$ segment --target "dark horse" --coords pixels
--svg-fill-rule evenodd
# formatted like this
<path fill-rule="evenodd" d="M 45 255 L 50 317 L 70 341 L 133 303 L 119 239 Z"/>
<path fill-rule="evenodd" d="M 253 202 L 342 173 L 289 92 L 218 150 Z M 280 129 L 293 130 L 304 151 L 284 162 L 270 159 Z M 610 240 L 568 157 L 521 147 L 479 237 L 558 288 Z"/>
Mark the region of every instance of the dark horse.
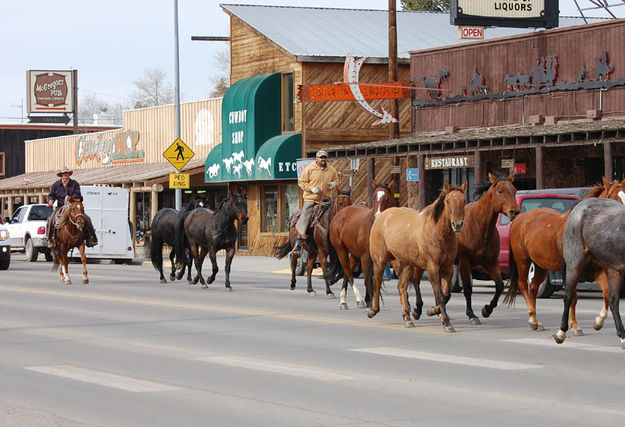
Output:
<path fill-rule="evenodd" d="M 414 327 L 413 323 L 410 319 L 410 308 L 407 289 L 416 271 L 419 276 L 426 270 L 432 286 L 437 306 L 429 311 L 433 314 L 440 314 L 442 324 L 446 332 L 455 332 L 446 312 L 446 295 L 450 295 L 450 285 L 458 243 L 457 234 L 463 229 L 464 219 L 466 183 L 459 187 L 452 186 L 446 181 L 444 188 L 435 202 L 419 211 L 408 208 L 389 208 L 379 214 L 373 223 L 370 235 L 370 254 L 374 269 L 373 283 L 374 291 L 372 305 L 368 312 L 370 319 L 380 311 L 379 301 L 382 278 L 386 263 L 394 259 L 402 265 L 398 284 L 398 288 L 405 327 Z"/>
<path fill-rule="evenodd" d="M 384 184 L 377 184 L 373 180 L 373 205 L 371 209 L 365 206 L 357 205 L 348 206 L 337 213 L 330 225 L 330 240 L 337 254 L 344 272 L 343 284 L 340 296 L 340 309 L 348 309 L 346 298 L 348 284 L 352 286 L 358 308 L 364 308 L 370 306 L 373 287 L 372 276 L 373 272 L 369 254 L 369 235 L 375 216 L 387 209 L 396 205 L 393 195 L 394 191 L 394 181 L 388 186 Z M 364 276 L 366 293 L 364 300 L 358 288 L 354 283 L 353 272 L 360 262 Z"/>
<path fill-rule="evenodd" d="M 608 283 L 608 298 L 618 337 L 620 338 L 621 348 L 625 348 L 625 329 L 619 311 L 619 294 L 625 272 L 625 236 L 622 231 L 625 227 L 625 206 L 621 203 L 611 199 L 588 198 L 584 200 L 572 209 L 564 229 L 563 240 L 563 257 L 565 265 L 565 277 L 566 290 L 564 300 L 564 309 L 559 330 L 554 334 L 554 338 L 557 343 L 561 343 L 565 340 L 568 327 L 568 319 L 570 307 L 577 294 L 577 284 L 580 276 L 588 265 L 595 263 L 605 270 Z"/>
<path fill-rule="evenodd" d="M 495 293 L 490 303 L 485 305 L 482 310 L 482 315 L 488 318 L 497 305 L 504 288 L 498 257 L 500 249 L 499 244 L 499 234 L 496 228 L 496 224 L 499 213 L 506 215 L 512 220 L 519 212 L 519 207 L 516 200 L 516 189 L 512 183 L 515 175 L 511 174 L 506 178 L 497 178 L 494 174 L 489 173 L 489 181 L 483 184 L 475 191 L 474 196 L 478 200 L 465 205 L 465 224 L 462 230 L 458 235 L 458 249 L 456 260 L 463 285 L 463 290 L 466 301 L 466 314 L 469 318 L 469 323 L 475 325 L 480 324 L 479 318 L 473 312 L 471 301 L 472 295 L 471 272 L 472 266 L 482 266 L 495 283 Z"/>
<path fill-rule="evenodd" d="M 163 208 L 156 213 L 152 222 L 151 232 L 150 255 L 151 261 L 154 267 L 160 274 L 160 283 L 167 283 L 163 271 L 163 245 L 166 244 L 170 247 L 170 252 L 169 257 L 171 264 L 170 280 L 181 279 L 184 274 L 185 268 L 188 270 L 187 279 L 191 283 L 191 278 L 192 258 L 188 258 L 187 264 L 183 266 L 176 278 L 176 264 L 174 260 L 176 253 L 176 239 L 178 223 L 179 220 L 184 220 L 193 209 L 205 206 L 206 202 L 201 199 L 195 199 L 182 208 L 180 212 L 171 208 Z"/>
<path fill-rule="evenodd" d="M 326 288 L 326 295 L 330 298 L 334 298 L 334 294 L 329 287 L 340 278 L 342 273 L 337 255 L 330 242 L 328 232 L 332 220 L 337 213 L 351 204 L 351 197 L 349 191 L 341 191 L 335 198 L 323 201 L 314 208 L 313 216 L 308 232 L 308 239 L 302 240 L 302 246 L 309 253 L 306 267 L 307 283 L 307 291 L 309 295 L 316 296 L 312 283 L 311 276 L 315 261 L 318 257 L 323 271 Z M 297 236 L 297 231 L 295 227 L 301 211 L 297 210 L 289 220 L 289 238 L 284 244 L 274 247 L 275 256 L 279 259 L 290 256 L 291 278 L 290 289 L 294 291 L 296 283 L 296 270 L 297 260 L 302 253 L 292 252 Z"/>
<path fill-rule="evenodd" d="M 85 242 L 85 213 L 82 198 L 76 199 L 70 196 L 69 199 L 59 213 L 60 217 L 60 226 L 56 232 L 55 246 L 52 250 L 53 258 L 53 262 L 52 271 L 56 271 L 61 265 L 60 276 L 61 281 L 68 285 L 72 283 L 68 271 L 68 261 L 69 263 L 68 251 L 73 248 L 79 249 L 83 270 L 83 274 L 82 283 L 86 285 L 89 281 L 86 267 Z"/>
<path fill-rule="evenodd" d="M 238 220 L 244 222 L 248 219 L 246 199 L 240 194 L 234 194 L 221 201 L 216 211 L 204 208 L 197 208 L 191 211 L 184 220 L 179 220 L 176 241 L 176 257 L 177 263 L 187 264 L 187 256 L 185 248 L 188 244 L 195 263 L 197 273 L 192 283 L 200 282 L 203 289 L 213 282 L 218 271 L 216 253 L 222 249 L 226 251 L 225 271 L 226 275 L 225 284 L 226 290 L 231 291 L 230 278 L 231 263 L 235 253 L 238 232 L 234 222 Z M 201 272 L 203 261 L 208 253 L 212 264 L 212 274 L 206 282 Z"/>

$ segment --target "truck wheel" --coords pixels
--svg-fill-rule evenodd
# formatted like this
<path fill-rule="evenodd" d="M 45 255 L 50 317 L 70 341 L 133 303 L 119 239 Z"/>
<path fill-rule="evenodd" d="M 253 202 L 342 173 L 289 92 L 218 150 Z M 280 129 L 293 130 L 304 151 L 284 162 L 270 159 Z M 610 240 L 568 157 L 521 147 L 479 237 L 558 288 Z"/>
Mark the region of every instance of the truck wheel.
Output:
<path fill-rule="evenodd" d="M 10 262 L 10 253 L 7 253 L 6 256 L 4 256 L 0 257 L 0 270 L 6 270 L 9 268 Z"/>
<path fill-rule="evenodd" d="M 34 247 L 33 243 L 31 238 L 27 237 L 26 240 L 25 244 L 25 248 L 26 260 L 30 262 L 34 262 L 37 260 L 38 254 L 38 248 Z"/>
<path fill-rule="evenodd" d="M 53 256 L 50 249 L 47 249 L 44 251 L 45 259 L 48 263 L 49 262 L 53 261 Z"/>

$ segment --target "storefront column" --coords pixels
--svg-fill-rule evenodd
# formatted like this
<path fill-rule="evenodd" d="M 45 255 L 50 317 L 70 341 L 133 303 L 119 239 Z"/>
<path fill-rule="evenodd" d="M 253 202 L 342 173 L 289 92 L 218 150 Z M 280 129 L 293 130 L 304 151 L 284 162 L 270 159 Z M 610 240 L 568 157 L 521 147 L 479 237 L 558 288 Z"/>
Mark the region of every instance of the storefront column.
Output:
<path fill-rule="evenodd" d="M 152 190 L 150 194 L 151 198 L 150 199 L 150 228 L 153 223 L 154 216 L 156 215 L 158 208 L 158 191 L 154 190 Z"/>
<path fill-rule="evenodd" d="M 39 201 L 38 203 L 42 204 L 46 203 L 46 195 L 42 194 L 39 194 Z"/>
<path fill-rule="evenodd" d="M 367 204 L 370 209 L 373 205 L 373 193 L 374 189 L 372 184 L 375 179 L 375 158 L 367 158 Z"/>
<path fill-rule="evenodd" d="M 418 196 L 419 192 L 418 189 L 419 181 L 406 181 L 407 191 L 407 206 L 414 209 L 418 209 Z M 416 156 L 410 156 L 410 155 L 406 157 L 406 169 L 416 168 L 418 163 Z"/>
<path fill-rule="evenodd" d="M 132 226 L 132 235 L 133 241 L 134 243 L 134 238 L 136 230 L 137 230 L 136 225 L 136 192 L 131 188 L 129 193 L 129 215 Z"/>
<path fill-rule="evenodd" d="M 422 210 L 426 205 L 426 199 L 425 176 L 425 157 L 422 153 L 417 156 L 417 166 L 419 175 L 418 188 L 418 196 L 417 209 Z"/>
<path fill-rule="evenodd" d="M 544 168 L 543 151 L 542 146 L 537 146 L 535 152 L 536 174 L 536 189 L 544 189 Z"/>
<path fill-rule="evenodd" d="M 474 193 L 481 185 L 482 181 L 482 171 L 481 152 L 477 149 L 474 154 L 475 159 L 474 172 L 474 179 L 473 188 L 472 192 L 470 189 L 470 195 Z"/>
<path fill-rule="evenodd" d="M 11 194 L 8 198 L 8 211 L 6 216 L 10 217 L 8 218 L 12 217 L 12 216 L 14 212 L 14 199 L 12 195 Z"/>
<path fill-rule="evenodd" d="M 609 142 L 604 142 L 604 168 L 605 176 L 608 181 L 612 181 L 614 176 L 613 165 L 613 157 L 612 144 Z"/>

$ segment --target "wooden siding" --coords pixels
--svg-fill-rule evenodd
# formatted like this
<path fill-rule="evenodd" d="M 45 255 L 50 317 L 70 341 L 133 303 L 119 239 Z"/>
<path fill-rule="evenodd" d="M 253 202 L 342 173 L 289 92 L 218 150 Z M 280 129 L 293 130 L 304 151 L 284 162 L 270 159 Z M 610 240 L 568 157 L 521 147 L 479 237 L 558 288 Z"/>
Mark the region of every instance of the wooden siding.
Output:
<path fill-rule="evenodd" d="M 124 129 L 104 132 L 25 141 L 26 173 L 58 170 L 63 165 L 77 169 L 88 169 L 108 167 L 96 159 L 90 159 L 77 164 L 76 151 L 78 140 L 81 136 L 95 139 L 100 135 L 104 138 L 110 138 L 125 130 L 139 132 L 138 150 L 144 150 L 145 157 L 141 163 L 164 163 L 164 174 L 175 171 L 162 154 L 175 141 L 175 105 L 168 105 L 123 112 Z M 195 154 L 194 159 L 205 158 L 214 146 L 221 142 L 221 98 L 181 104 L 181 138 Z M 45 151 L 45 156 L 40 155 Z"/>
<path fill-rule="evenodd" d="M 610 66 L 613 70 L 609 80 L 625 77 L 625 54 L 622 49 L 621 42 L 625 36 L 625 20 L 621 19 L 602 23 L 570 28 L 536 32 L 530 35 L 518 36 L 501 40 L 479 42 L 455 47 L 411 53 L 412 80 L 420 85 L 422 76 L 434 76 L 437 71 L 443 68 L 449 72 L 449 76 L 441 84 L 441 88 L 450 89 L 451 96 L 461 94 L 464 87 L 470 87 L 469 81 L 474 70 L 483 75 L 489 94 L 506 92 L 505 75 L 530 74 L 531 69 L 541 57 L 556 55 L 558 59 L 558 73 L 555 83 L 575 83 L 582 68 L 586 71 L 586 81 L 594 80 L 596 71 L 595 58 L 600 57 L 603 51 L 607 52 Z M 413 128 L 415 133 L 443 130 L 447 125 L 460 128 L 481 127 L 520 124 L 528 124 L 528 118 L 533 115 L 550 115 L 565 119 L 585 118 L 587 110 L 599 109 L 600 89 L 589 90 L 581 89 L 576 91 L 555 91 L 550 94 L 538 94 L 504 100 L 484 100 L 415 108 Z M 604 115 L 621 114 L 625 109 L 625 87 L 615 87 L 601 93 L 601 102 Z"/>

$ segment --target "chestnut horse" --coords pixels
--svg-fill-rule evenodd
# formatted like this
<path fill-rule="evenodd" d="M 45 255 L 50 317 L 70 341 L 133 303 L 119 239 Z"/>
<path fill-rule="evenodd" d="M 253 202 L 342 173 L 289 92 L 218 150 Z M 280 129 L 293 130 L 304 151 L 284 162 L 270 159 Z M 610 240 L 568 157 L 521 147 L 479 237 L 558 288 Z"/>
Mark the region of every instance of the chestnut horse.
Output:
<path fill-rule="evenodd" d="M 410 308 L 408 300 L 407 288 L 415 272 L 421 273 L 426 270 L 433 289 L 437 307 L 430 310 L 432 314 L 439 313 L 446 332 L 455 332 L 445 309 L 446 295 L 450 295 L 450 285 L 456 253 L 458 248 L 458 233 L 463 229 L 464 219 L 466 182 L 460 187 L 452 186 L 446 181 L 444 188 L 435 202 L 419 211 L 408 208 L 389 208 L 379 214 L 373 223 L 370 235 L 370 254 L 374 269 L 373 283 L 374 291 L 372 306 L 367 313 L 370 318 L 376 315 L 380 310 L 379 301 L 383 273 L 387 262 L 397 260 L 402 266 L 398 284 L 398 289 L 403 313 L 404 327 L 414 327 L 410 318 Z"/>
<path fill-rule="evenodd" d="M 610 308 L 622 349 L 625 349 L 625 329 L 619 311 L 619 294 L 625 272 L 625 234 L 621 231 L 625 229 L 625 206 L 621 203 L 611 199 L 589 198 L 581 202 L 571 210 L 564 229 L 563 238 L 563 257 L 565 265 L 565 273 L 564 277 L 566 286 L 563 311 L 560 328 L 554 335 L 555 341 L 560 344 L 565 340 L 568 327 L 568 318 L 571 305 L 576 296 L 576 289 L 579 278 L 589 264 L 596 264 L 602 267 L 608 283 L 608 299 Z"/>
<path fill-rule="evenodd" d="M 225 287 L 227 291 L 232 291 L 230 280 L 231 263 L 235 254 L 238 231 L 234 223 L 236 220 L 244 222 L 248 220 L 247 207 L 247 201 L 242 194 L 232 194 L 231 196 L 222 200 L 215 212 L 206 208 L 194 208 L 183 221 L 179 220 L 178 225 L 178 233 L 176 239 L 176 262 L 183 265 L 188 264 L 186 246 L 190 247 L 190 251 L 194 259 L 197 273 L 192 282 L 194 284 L 200 281 L 202 288 L 207 288 L 214 280 L 218 271 L 216 255 L 218 251 L 222 249 L 226 251 L 225 270 Z M 208 253 L 212 266 L 212 274 L 206 282 L 201 272 L 203 262 Z"/>
<path fill-rule="evenodd" d="M 479 200 L 467 204 L 465 208 L 465 225 L 458 236 L 458 249 L 456 260 L 463 285 L 463 290 L 466 301 L 466 314 L 469 318 L 469 324 L 480 325 L 479 318 L 474 314 L 471 303 L 472 291 L 472 285 L 470 281 L 472 266 L 482 266 L 495 283 L 495 293 L 490 303 L 485 305 L 482 310 L 482 315 L 488 318 L 497 305 L 500 296 L 504 289 L 504 284 L 498 259 L 500 248 L 499 234 L 496 228 L 498 214 L 502 213 L 512 219 L 519 213 L 519 207 L 516 200 L 516 189 L 513 184 L 514 174 L 510 174 L 507 178 L 499 178 L 489 172 L 489 181 L 483 184 L 475 191 L 474 196 Z M 417 307 L 414 313 L 416 319 L 419 308 L 417 300 Z M 447 299 L 451 296 L 447 295 Z"/>
<path fill-rule="evenodd" d="M 528 322 L 530 329 L 542 331 L 544 327 L 538 320 L 536 316 L 536 299 L 539 286 L 545 279 L 549 271 L 560 271 L 563 260 L 563 233 L 570 211 L 563 214 L 549 208 L 538 208 L 521 214 L 513 221 L 510 227 L 510 285 L 505 300 L 509 305 L 513 303 L 519 289 L 526 303 L 529 317 Z M 601 184 L 596 184 L 587 191 L 583 198 L 595 197 L 613 199 L 625 203 L 625 180 L 609 182 L 603 176 Z M 596 318 L 593 325 L 595 330 L 601 329 L 607 316 L 608 308 L 608 286 L 607 277 L 601 268 L 587 268 L 586 273 L 597 281 L 602 290 L 604 298 L 604 307 Z M 584 334 L 577 322 L 575 310 L 577 297 L 571 302 L 570 315 L 570 326 L 574 335 L 579 336 Z M 528 277 L 530 266 L 534 262 L 534 275 L 528 288 Z"/>
<path fill-rule="evenodd" d="M 70 249 L 77 248 L 79 249 L 83 270 L 82 284 L 89 283 L 88 275 L 86 267 L 85 242 L 85 213 L 82 198 L 76 199 L 70 196 L 58 214 L 60 217 L 60 226 L 56 231 L 55 247 L 52 249 L 53 261 L 52 271 L 56 271 L 61 265 L 60 274 L 61 281 L 68 285 L 72 283 L 69 275 L 68 268 L 69 258 L 68 253 Z"/>
<path fill-rule="evenodd" d="M 348 309 L 346 298 L 348 283 L 352 287 L 356 300 L 358 308 L 364 308 L 370 306 L 372 290 L 372 268 L 369 253 L 369 235 L 375 217 L 386 209 L 396 205 L 393 195 L 395 184 L 394 180 L 389 186 L 382 184 L 377 184 L 373 180 L 373 205 L 371 209 L 361 205 L 354 205 L 346 207 L 335 216 L 330 225 L 330 240 L 337 254 L 344 272 L 342 288 L 340 295 L 340 309 Z M 366 293 L 364 300 L 360 291 L 354 283 L 353 272 L 360 262 L 364 276 Z"/>
<path fill-rule="evenodd" d="M 309 237 L 301 241 L 301 247 L 307 251 L 308 257 L 305 270 L 307 278 L 307 291 L 310 296 L 317 296 L 312 286 L 312 272 L 315 262 L 319 258 L 326 287 L 326 296 L 334 299 L 334 294 L 329 287 L 340 278 L 342 273 L 337 255 L 329 240 L 328 231 L 334 216 L 344 208 L 351 205 L 351 196 L 349 191 L 334 189 L 338 194 L 335 198 L 324 201 L 315 206 L 310 226 L 307 231 Z M 274 247 L 274 254 L 279 260 L 289 255 L 291 271 L 290 289 L 294 291 L 296 284 L 296 271 L 297 261 L 302 252 L 292 252 L 298 234 L 295 227 L 301 211 L 297 210 L 289 220 L 289 238 L 284 244 Z"/>

